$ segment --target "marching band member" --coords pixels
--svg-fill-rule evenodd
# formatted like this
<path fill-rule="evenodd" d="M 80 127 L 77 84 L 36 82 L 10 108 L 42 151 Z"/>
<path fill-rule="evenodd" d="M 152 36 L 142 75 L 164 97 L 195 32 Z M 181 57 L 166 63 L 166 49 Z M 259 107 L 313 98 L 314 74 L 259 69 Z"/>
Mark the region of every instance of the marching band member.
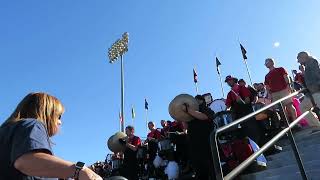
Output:
<path fill-rule="evenodd" d="M 274 60 L 271 58 L 267 58 L 265 61 L 265 65 L 269 70 L 268 74 L 265 77 L 265 83 L 264 83 L 271 96 L 272 101 L 275 101 L 280 99 L 286 96 L 291 94 L 290 81 L 287 72 L 284 68 L 281 67 L 277 68 L 274 66 Z M 293 99 L 289 98 L 284 101 L 283 102 L 284 107 L 288 116 L 291 120 L 295 120 L 296 118 L 296 111 L 292 103 L 292 100 Z"/>
<path fill-rule="evenodd" d="M 162 136 L 167 137 L 168 135 L 169 130 L 170 132 L 170 127 L 167 121 L 165 120 L 161 120 L 161 127 L 162 125 L 161 134 Z"/>
<path fill-rule="evenodd" d="M 125 130 L 127 135 L 127 138 L 125 139 L 119 139 L 120 143 L 125 144 L 126 148 L 124 152 L 123 168 L 123 172 L 120 174 L 123 174 L 123 176 L 131 180 L 137 180 L 138 178 L 138 164 L 137 159 L 136 157 L 138 148 L 141 144 L 141 141 L 139 137 L 134 135 L 134 127 L 132 126 L 127 126 Z"/>
<path fill-rule="evenodd" d="M 243 86 L 239 86 L 237 83 L 238 79 L 229 75 L 229 76 L 226 77 L 225 81 L 231 88 L 230 92 L 227 94 L 226 105 L 229 109 L 230 108 L 233 114 L 235 119 L 238 119 L 253 112 L 253 110 L 251 104 L 250 96 L 251 96 L 250 92 L 247 88 Z M 253 140 L 258 143 L 260 139 L 260 130 L 255 119 L 256 118 L 252 118 L 241 124 L 241 136 L 247 136 L 251 138 Z"/>
<path fill-rule="evenodd" d="M 195 111 L 190 108 L 185 103 L 185 112 L 192 116 L 194 119 L 188 122 L 188 129 L 187 129 L 189 141 L 188 140 L 189 146 L 190 156 L 189 156 L 192 166 L 196 173 L 196 178 L 202 180 L 215 178 L 213 176 L 214 171 L 213 167 L 211 151 L 209 137 L 210 137 L 210 133 L 214 130 L 214 126 L 212 120 L 212 116 L 214 113 L 210 108 L 206 107 L 205 100 L 201 95 L 196 95 L 196 99 L 199 105 L 199 111 Z"/>

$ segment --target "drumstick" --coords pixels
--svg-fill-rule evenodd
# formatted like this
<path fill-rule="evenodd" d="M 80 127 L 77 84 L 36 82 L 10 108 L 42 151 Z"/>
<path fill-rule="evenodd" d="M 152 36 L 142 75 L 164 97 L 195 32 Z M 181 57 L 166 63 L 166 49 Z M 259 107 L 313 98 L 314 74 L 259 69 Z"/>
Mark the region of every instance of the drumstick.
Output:
<path fill-rule="evenodd" d="M 240 98 L 241 102 L 244 104 L 246 104 L 238 94 L 232 89 L 231 90 L 236 96 Z"/>

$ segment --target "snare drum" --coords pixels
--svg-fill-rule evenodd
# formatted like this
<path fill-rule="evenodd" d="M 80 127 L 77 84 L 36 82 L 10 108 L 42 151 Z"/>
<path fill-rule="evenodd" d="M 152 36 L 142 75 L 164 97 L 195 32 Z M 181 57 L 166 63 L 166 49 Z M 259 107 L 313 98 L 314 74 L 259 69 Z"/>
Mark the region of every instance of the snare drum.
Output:
<path fill-rule="evenodd" d="M 268 114 L 264 111 L 260 113 L 255 116 L 256 120 L 257 120 L 259 121 L 268 119 Z M 260 102 L 257 102 L 257 103 L 253 105 L 253 107 L 255 111 L 264 107 L 266 105 Z"/>
<path fill-rule="evenodd" d="M 221 98 L 222 99 L 216 99 L 211 103 L 210 108 L 216 113 L 224 111 L 226 111 L 227 108 L 225 104 L 225 99 Z"/>
<path fill-rule="evenodd" d="M 159 151 L 164 151 L 172 149 L 171 142 L 169 139 L 166 139 L 159 141 L 158 144 Z"/>
<path fill-rule="evenodd" d="M 232 114 L 231 111 L 223 111 L 216 113 L 216 115 L 214 119 L 214 122 L 217 124 L 218 128 L 219 128 L 232 122 L 233 120 Z"/>
<path fill-rule="evenodd" d="M 122 164 L 122 159 L 113 159 L 112 162 L 112 169 L 115 170 L 120 168 Z"/>
<path fill-rule="evenodd" d="M 136 157 L 137 157 L 138 160 L 141 160 L 146 159 L 147 155 L 147 146 L 142 146 L 138 148 Z"/>
<path fill-rule="evenodd" d="M 232 122 L 233 122 L 234 118 L 233 120 L 232 112 L 230 111 L 223 111 L 216 113 L 214 120 L 214 121 L 218 127 L 216 128 L 219 128 L 228 124 Z M 220 134 L 219 139 L 220 140 L 231 140 L 237 137 L 238 135 L 240 126 L 235 126 Z"/>

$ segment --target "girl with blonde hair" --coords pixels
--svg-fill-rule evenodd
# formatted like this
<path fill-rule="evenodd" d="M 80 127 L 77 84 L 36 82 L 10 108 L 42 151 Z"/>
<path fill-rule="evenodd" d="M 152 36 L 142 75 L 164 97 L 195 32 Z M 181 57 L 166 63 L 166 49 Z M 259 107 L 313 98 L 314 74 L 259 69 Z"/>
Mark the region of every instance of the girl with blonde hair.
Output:
<path fill-rule="evenodd" d="M 4 123 L 0 127 L 0 179 L 13 180 L 20 180 L 29 179 L 33 180 L 40 179 L 47 179 L 58 178 L 62 179 L 71 178 L 82 180 L 101 180 L 103 179 L 88 168 L 86 168 L 82 162 L 74 163 L 64 160 L 53 155 L 52 151 L 50 137 L 58 133 L 61 122 L 61 117 L 64 112 L 64 108 L 61 102 L 55 97 L 45 93 L 30 93 L 20 102 L 14 111 Z"/>

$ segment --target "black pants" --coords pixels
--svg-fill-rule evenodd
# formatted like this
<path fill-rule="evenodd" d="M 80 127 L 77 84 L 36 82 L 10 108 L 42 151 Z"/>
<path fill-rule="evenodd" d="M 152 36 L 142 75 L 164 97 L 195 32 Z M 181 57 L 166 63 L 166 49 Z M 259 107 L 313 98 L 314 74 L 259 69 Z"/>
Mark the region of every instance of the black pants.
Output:
<path fill-rule="evenodd" d="M 251 139 L 257 143 L 259 143 L 260 140 L 263 134 L 262 130 L 255 118 L 256 117 L 253 117 L 241 124 L 241 136 L 245 137 L 246 136 L 247 136 Z M 253 112 L 253 110 L 250 104 L 243 105 L 243 104 L 241 105 L 237 105 L 237 106 L 233 111 L 235 121 L 236 120 L 245 116 Z M 239 137 L 241 138 L 243 137 Z"/>
<path fill-rule="evenodd" d="M 196 173 L 196 179 L 203 180 L 213 179 L 211 177 L 210 179 L 210 174 L 214 174 L 214 171 L 212 159 L 209 137 L 211 132 L 213 131 L 213 124 L 195 119 L 188 124 L 188 132 L 189 148 L 190 156 L 189 154 L 191 164 Z"/>
<path fill-rule="evenodd" d="M 132 162 L 132 161 L 130 162 L 124 162 L 124 165 L 123 166 L 120 174 L 125 177 L 129 180 L 138 180 L 138 165 L 136 161 Z"/>

